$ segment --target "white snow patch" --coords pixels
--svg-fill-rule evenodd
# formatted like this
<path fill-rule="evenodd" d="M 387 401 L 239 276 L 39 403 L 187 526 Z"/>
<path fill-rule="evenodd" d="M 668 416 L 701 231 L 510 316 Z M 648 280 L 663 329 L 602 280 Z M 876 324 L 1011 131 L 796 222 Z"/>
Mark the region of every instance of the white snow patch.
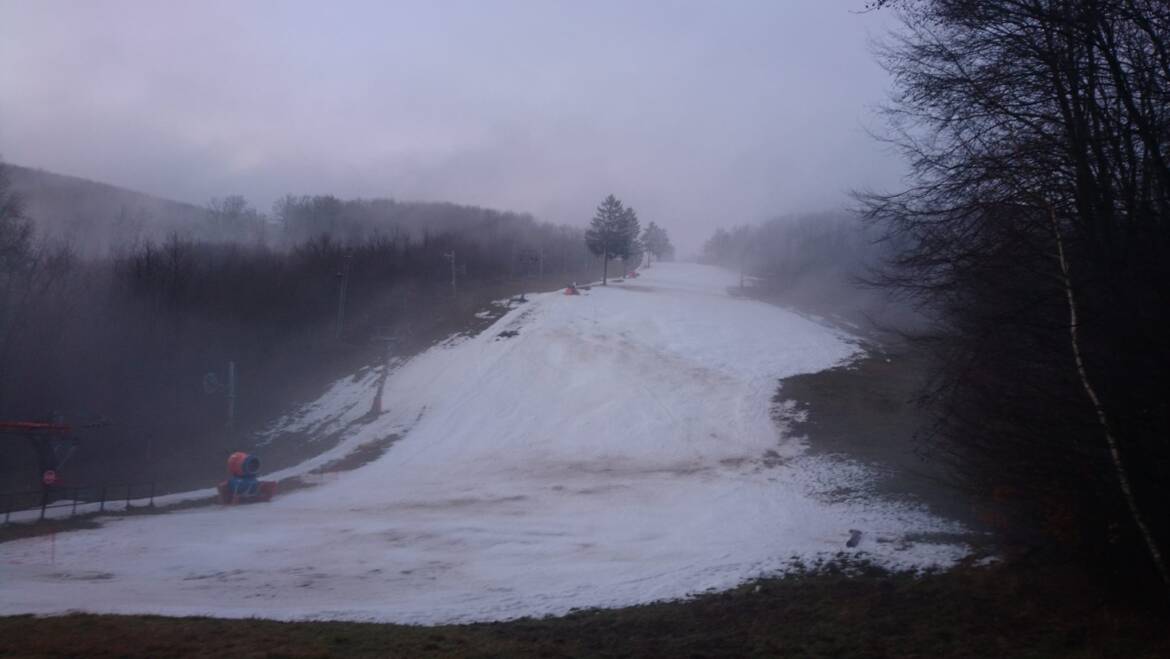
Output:
<path fill-rule="evenodd" d="M 852 337 L 776 307 L 726 295 L 737 275 L 701 265 L 657 264 L 633 285 L 594 288 L 590 296 L 534 295 L 476 337 L 456 337 L 397 367 L 385 384 L 383 416 L 363 425 L 336 448 L 286 473 L 302 473 L 369 441 L 410 430 L 380 459 L 327 483 L 254 506 L 190 510 L 159 516 L 108 519 L 104 528 L 57 535 L 51 553 L 45 537 L 0 544 L 0 614 L 86 611 L 293 619 L 310 618 L 435 623 L 560 614 L 575 608 L 634 604 L 733 586 L 749 578 L 784 570 L 792 558 L 813 559 L 844 551 L 850 528 L 865 531 L 859 551 L 881 564 L 904 570 L 947 565 L 967 553 L 963 546 L 905 542 L 905 534 L 962 531 L 958 526 L 913 507 L 867 497 L 870 474 L 855 462 L 805 455 L 799 443 L 779 433 L 770 401 L 779 378 L 836 366 L 860 351 Z M 318 407 L 284 426 L 314 430 L 368 408 L 363 378 L 332 388 Z"/>
<path fill-rule="evenodd" d="M 315 401 L 298 409 L 296 413 L 281 417 L 261 433 L 260 445 L 265 445 L 281 437 L 295 434 L 319 439 L 340 430 L 362 418 L 370 410 L 376 388 L 383 367 L 368 367 L 354 375 L 339 380 L 329 387 L 325 393 Z M 400 360 L 394 358 L 388 365 L 392 370 L 400 364 Z"/>

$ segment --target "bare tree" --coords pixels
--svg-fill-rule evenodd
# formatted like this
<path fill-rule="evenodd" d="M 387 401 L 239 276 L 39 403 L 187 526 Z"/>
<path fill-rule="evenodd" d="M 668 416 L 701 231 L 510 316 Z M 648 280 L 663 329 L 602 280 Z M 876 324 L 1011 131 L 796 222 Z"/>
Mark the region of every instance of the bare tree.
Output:
<path fill-rule="evenodd" d="M 931 339 L 943 363 L 931 394 L 940 412 L 936 435 L 951 450 L 965 481 L 982 492 L 1013 492 L 1032 527 L 1092 552 L 1124 557 L 1129 547 L 1144 547 L 1158 573 L 1167 578 L 1161 551 L 1170 530 L 1164 508 L 1170 471 L 1170 409 L 1160 392 L 1170 388 L 1170 261 L 1165 256 L 1170 233 L 1170 7 L 1154 0 L 928 0 L 891 3 L 906 29 L 880 53 L 898 85 L 887 115 L 891 139 L 911 160 L 914 186 L 893 195 L 861 195 L 868 215 L 901 249 L 883 274 L 883 282 L 919 303 L 936 321 Z M 1112 543 L 1118 523 L 1130 542 Z"/>

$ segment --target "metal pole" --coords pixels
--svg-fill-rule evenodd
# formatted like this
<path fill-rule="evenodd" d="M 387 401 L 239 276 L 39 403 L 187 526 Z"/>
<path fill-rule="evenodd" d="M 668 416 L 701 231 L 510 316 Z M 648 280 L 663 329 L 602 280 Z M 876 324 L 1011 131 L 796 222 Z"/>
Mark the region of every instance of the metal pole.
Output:
<path fill-rule="evenodd" d="M 346 254 L 343 258 L 342 265 L 342 269 L 338 272 L 339 286 L 338 308 L 336 326 L 336 338 L 341 339 L 343 331 L 346 299 L 348 280 L 352 258 L 352 254 Z"/>
<path fill-rule="evenodd" d="M 236 367 L 234 361 L 228 361 L 227 382 L 227 428 L 229 431 L 234 429 L 234 425 L 236 410 L 236 392 L 237 384 Z"/>
<path fill-rule="evenodd" d="M 453 293 L 453 297 L 457 297 L 457 283 L 456 276 L 457 272 L 456 263 L 456 252 L 453 250 L 443 255 L 450 261 L 451 267 L 451 284 Z"/>
<path fill-rule="evenodd" d="M 102 485 L 100 492 L 99 512 L 104 512 L 104 505 L 106 500 L 107 490 L 106 485 Z"/>
<path fill-rule="evenodd" d="M 150 432 L 147 437 L 148 443 L 147 465 L 148 471 L 152 478 L 157 478 L 156 464 L 153 458 L 153 432 Z M 233 408 L 232 412 L 234 412 Z"/>
<path fill-rule="evenodd" d="M 73 493 L 72 501 L 71 516 L 76 515 L 77 502 L 79 495 L 79 488 L 75 487 Z"/>

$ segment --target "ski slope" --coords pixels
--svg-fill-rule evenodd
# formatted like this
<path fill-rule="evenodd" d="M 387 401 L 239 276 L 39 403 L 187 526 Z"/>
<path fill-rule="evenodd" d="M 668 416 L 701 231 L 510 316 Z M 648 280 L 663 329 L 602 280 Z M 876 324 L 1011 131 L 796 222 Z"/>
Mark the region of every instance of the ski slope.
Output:
<path fill-rule="evenodd" d="M 772 414 L 777 379 L 832 367 L 860 352 L 850 336 L 780 308 L 727 295 L 735 276 L 712 267 L 659 263 L 638 279 L 595 288 L 581 296 L 535 295 L 476 337 L 451 340 L 397 367 L 385 385 L 382 417 L 364 426 L 348 445 L 410 429 L 383 457 L 337 479 L 254 506 L 197 509 L 144 517 L 108 518 L 101 528 L 0 544 L 0 614 L 84 611 L 289 619 L 337 619 L 437 623 L 562 614 L 575 608 L 628 605 L 734 586 L 752 577 L 783 570 L 794 557 L 807 561 L 844 551 L 850 528 L 866 533 L 856 551 L 890 567 L 910 569 L 948 564 L 965 554 L 964 546 L 905 543 L 905 534 L 959 529 L 916 508 L 858 495 L 840 501 L 842 487 L 864 492 L 868 470 L 840 459 L 806 456 L 802 439 L 786 437 Z"/>

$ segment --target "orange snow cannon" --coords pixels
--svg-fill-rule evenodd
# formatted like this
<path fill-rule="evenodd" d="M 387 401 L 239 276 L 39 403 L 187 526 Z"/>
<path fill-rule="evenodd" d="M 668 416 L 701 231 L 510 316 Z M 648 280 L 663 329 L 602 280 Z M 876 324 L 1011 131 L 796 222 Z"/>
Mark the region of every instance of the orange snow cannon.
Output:
<path fill-rule="evenodd" d="M 222 505 L 232 505 L 243 503 L 270 501 L 277 491 L 277 481 L 262 481 L 257 478 L 260 468 L 260 461 L 258 457 L 244 452 L 235 452 L 229 456 L 227 463 L 229 478 L 217 486 Z"/>

